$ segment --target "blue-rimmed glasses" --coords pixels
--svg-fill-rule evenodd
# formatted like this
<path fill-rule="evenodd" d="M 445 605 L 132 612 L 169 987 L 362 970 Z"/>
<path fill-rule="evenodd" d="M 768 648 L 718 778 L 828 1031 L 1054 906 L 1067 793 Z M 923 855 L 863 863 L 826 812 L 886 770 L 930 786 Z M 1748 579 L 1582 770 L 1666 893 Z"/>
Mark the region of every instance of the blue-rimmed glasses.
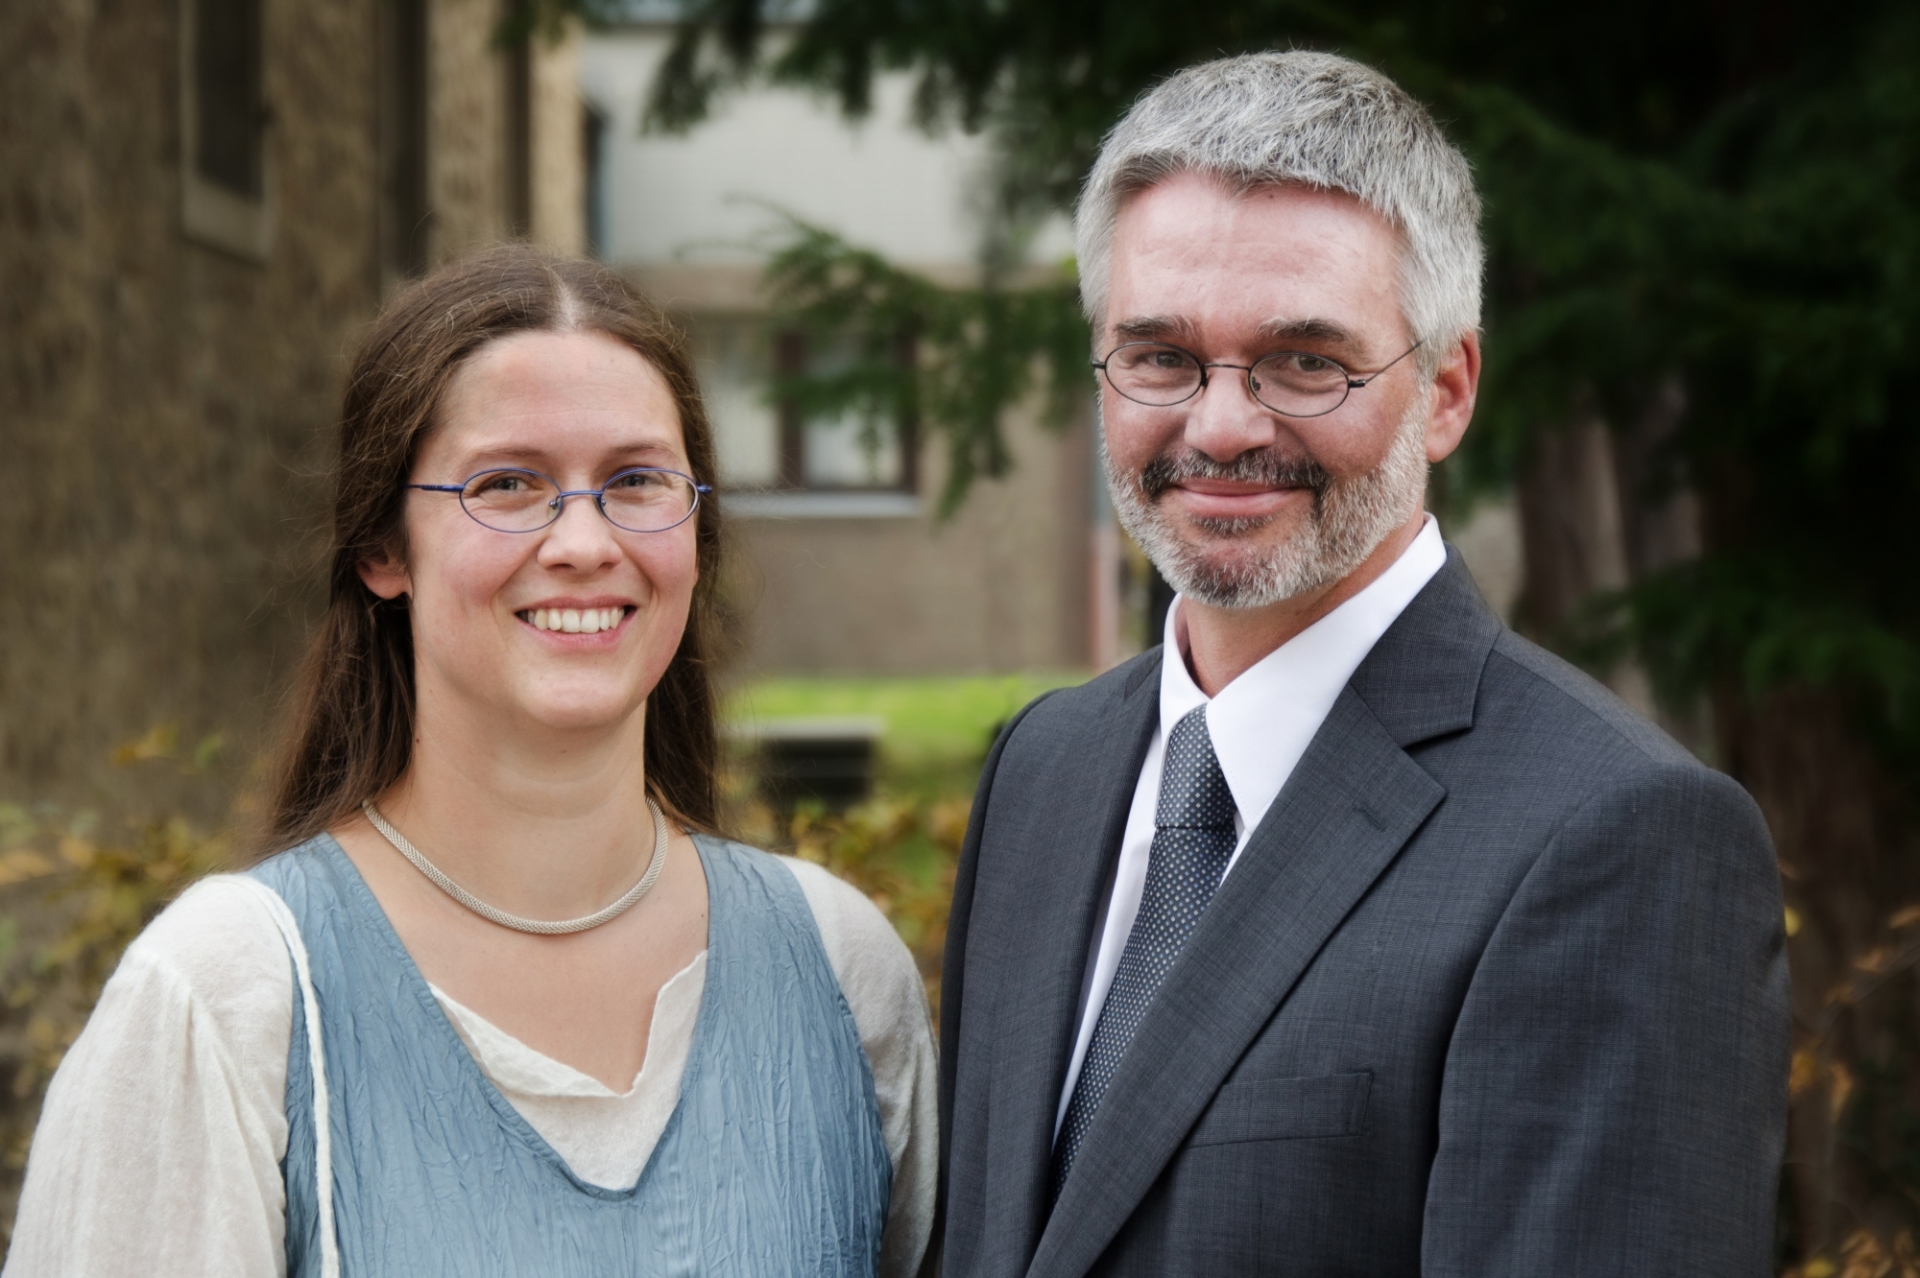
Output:
<path fill-rule="evenodd" d="M 1248 391 L 1259 404 L 1285 417 L 1304 418 L 1323 416 L 1341 407 L 1352 390 L 1363 388 L 1424 344 L 1418 341 L 1379 369 L 1358 378 L 1336 361 L 1314 353 L 1289 351 L 1270 353 L 1250 366 L 1219 362 L 1205 362 L 1183 348 L 1164 343 L 1134 342 L 1115 347 L 1104 360 L 1092 362 L 1120 395 L 1139 404 L 1170 407 L 1196 396 L 1208 383 L 1207 369 L 1221 368 L 1245 371 Z"/>
<path fill-rule="evenodd" d="M 637 466 L 616 473 L 599 489 L 565 490 L 545 474 L 525 469 L 501 468 L 480 471 L 459 485 L 407 484 L 408 489 L 458 493 L 463 510 L 483 527 L 507 533 L 528 533 L 541 530 L 558 520 L 568 496 L 591 496 L 604 517 L 616 527 L 633 532 L 663 532 L 684 523 L 697 509 L 701 495 L 713 490 L 679 471 Z"/>

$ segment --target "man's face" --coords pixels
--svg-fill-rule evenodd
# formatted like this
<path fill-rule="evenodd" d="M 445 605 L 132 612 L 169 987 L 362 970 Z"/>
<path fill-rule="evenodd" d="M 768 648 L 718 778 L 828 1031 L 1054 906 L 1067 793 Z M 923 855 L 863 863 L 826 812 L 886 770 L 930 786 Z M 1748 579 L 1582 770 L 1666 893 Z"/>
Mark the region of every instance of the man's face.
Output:
<path fill-rule="evenodd" d="M 1382 541 L 1421 510 L 1428 457 L 1443 456 L 1453 442 L 1427 439 L 1431 386 L 1409 356 L 1322 417 L 1283 417 L 1248 394 L 1245 371 L 1214 367 L 1204 391 L 1176 406 L 1152 407 L 1123 398 L 1103 378 L 1101 402 L 1110 485 L 1123 523 L 1176 588 L 1204 604 L 1254 608 L 1332 585 L 1356 569 Z M 1300 351 L 1335 361 L 1358 379 L 1385 367 L 1413 345 L 1397 291 L 1400 238 L 1389 223 L 1348 195 L 1277 185 L 1237 194 L 1209 177 L 1183 173 L 1130 198 L 1116 226 L 1102 354 L 1126 342 L 1155 341 L 1182 347 L 1203 361 L 1250 365 L 1276 351 Z"/>

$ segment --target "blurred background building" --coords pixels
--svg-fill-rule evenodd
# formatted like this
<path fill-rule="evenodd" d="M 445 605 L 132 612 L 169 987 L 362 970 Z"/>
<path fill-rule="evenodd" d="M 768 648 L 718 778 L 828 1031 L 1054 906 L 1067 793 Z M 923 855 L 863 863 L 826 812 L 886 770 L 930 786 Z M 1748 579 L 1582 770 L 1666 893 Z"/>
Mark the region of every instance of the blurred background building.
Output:
<path fill-rule="evenodd" d="M 642 132 L 640 120 L 672 31 L 669 23 L 641 23 L 588 34 L 579 51 L 581 86 L 593 117 L 590 221 L 597 251 L 675 312 L 691 331 L 717 435 L 736 553 L 731 588 L 741 625 L 736 675 L 810 672 L 904 674 L 1083 669 L 1095 661 L 1092 614 L 1112 585 L 1094 576 L 1092 457 L 1086 420 L 1050 433 L 1030 414 L 1015 413 L 1008 429 L 1015 460 L 1008 480 L 981 485 L 953 519 L 942 520 L 932 499 L 944 482 L 939 448 L 922 448 L 918 423 L 907 419 L 863 442 L 861 423 L 850 416 L 809 420 L 771 394 L 771 374 L 829 367 L 838 353 L 771 319 L 760 273 L 767 254 L 789 217 L 815 223 L 936 281 L 968 281 L 979 274 L 986 158 L 982 140 L 953 131 L 932 138 L 909 124 L 909 76 L 882 77 L 869 118 L 850 124 L 832 103 L 804 90 L 760 87 L 729 97 L 714 119 L 686 136 Z M 1050 226 L 1033 251 L 1057 260 L 1071 253 L 1064 220 Z M 909 338 L 898 358 L 916 357 Z"/>

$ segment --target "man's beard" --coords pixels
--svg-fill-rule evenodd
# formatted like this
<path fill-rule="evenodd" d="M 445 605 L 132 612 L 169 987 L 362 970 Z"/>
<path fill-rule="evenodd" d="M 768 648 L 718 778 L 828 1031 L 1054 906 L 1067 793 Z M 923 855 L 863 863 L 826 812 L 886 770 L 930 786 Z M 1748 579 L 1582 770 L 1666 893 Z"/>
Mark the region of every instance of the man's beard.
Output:
<path fill-rule="evenodd" d="M 1148 462 L 1137 474 L 1122 474 L 1101 442 L 1109 488 L 1121 523 L 1161 574 L 1182 595 L 1215 608 L 1257 608 L 1328 587 L 1354 572 L 1423 503 L 1428 469 L 1424 437 L 1429 405 L 1423 396 L 1410 406 L 1383 461 L 1374 469 L 1352 479 L 1337 479 L 1310 458 L 1286 458 L 1271 450 L 1252 450 L 1224 464 L 1192 449 L 1174 449 Z M 1169 489 L 1186 479 L 1210 479 L 1306 489 L 1314 496 L 1308 520 L 1278 545 L 1256 546 L 1246 536 L 1272 523 L 1279 515 L 1227 519 L 1197 518 L 1186 521 L 1209 537 L 1194 541 L 1157 504 Z"/>

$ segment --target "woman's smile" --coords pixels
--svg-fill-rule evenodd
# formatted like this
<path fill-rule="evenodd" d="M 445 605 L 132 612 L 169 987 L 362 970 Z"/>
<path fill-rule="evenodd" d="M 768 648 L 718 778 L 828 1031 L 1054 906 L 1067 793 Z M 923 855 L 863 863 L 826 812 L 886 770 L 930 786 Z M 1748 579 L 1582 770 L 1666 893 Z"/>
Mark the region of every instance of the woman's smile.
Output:
<path fill-rule="evenodd" d="M 611 635 L 637 610 L 634 605 L 621 602 L 612 603 L 567 601 L 555 601 L 517 611 L 515 615 L 525 624 L 544 634 L 567 638 Z"/>

